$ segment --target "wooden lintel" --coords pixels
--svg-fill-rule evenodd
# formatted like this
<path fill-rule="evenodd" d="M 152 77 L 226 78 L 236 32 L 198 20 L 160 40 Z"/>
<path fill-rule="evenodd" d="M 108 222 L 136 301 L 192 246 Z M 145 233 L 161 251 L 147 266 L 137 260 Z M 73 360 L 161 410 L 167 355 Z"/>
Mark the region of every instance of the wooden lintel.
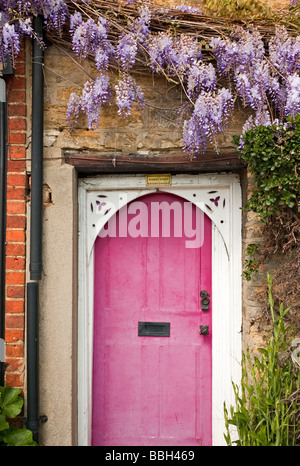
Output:
<path fill-rule="evenodd" d="M 66 150 L 64 153 L 65 162 L 75 167 L 79 173 L 85 174 L 106 173 L 148 173 L 152 172 L 161 173 L 167 172 L 171 173 L 200 172 L 206 172 L 235 171 L 246 167 L 243 161 L 234 150 L 226 152 L 207 152 L 194 158 L 190 158 L 187 154 L 181 153 L 150 155 L 125 154 L 119 153 L 102 154 L 87 150 L 77 151 Z"/>

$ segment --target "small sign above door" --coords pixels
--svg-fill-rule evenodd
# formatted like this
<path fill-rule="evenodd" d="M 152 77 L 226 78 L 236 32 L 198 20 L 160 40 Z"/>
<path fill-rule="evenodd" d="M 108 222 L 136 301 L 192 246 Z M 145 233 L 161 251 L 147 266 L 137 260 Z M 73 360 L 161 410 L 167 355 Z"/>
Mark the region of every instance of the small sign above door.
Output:
<path fill-rule="evenodd" d="M 172 183 L 172 179 L 171 174 L 148 174 L 150 175 L 146 175 L 146 185 L 149 186 L 170 186 Z"/>

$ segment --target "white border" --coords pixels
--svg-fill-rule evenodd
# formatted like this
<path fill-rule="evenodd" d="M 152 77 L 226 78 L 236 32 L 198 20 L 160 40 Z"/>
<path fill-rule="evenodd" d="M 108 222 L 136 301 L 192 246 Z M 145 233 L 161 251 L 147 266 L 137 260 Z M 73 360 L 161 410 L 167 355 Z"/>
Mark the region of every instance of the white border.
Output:
<path fill-rule="evenodd" d="M 223 405 L 225 400 L 227 405 L 234 404 L 234 396 L 231 382 L 239 383 L 240 379 L 241 344 L 241 272 L 241 190 L 239 177 L 231 174 L 215 174 L 211 175 L 172 175 L 172 186 L 158 188 L 159 190 L 173 193 L 195 202 L 195 200 L 203 202 L 207 213 L 213 221 L 212 236 L 212 351 L 213 371 L 212 392 L 213 446 L 225 445 L 223 433 L 225 433 Z M 105 193 L 113 198 L 119 192 L 126 193 L 129 201 L 156 190 L 154 187 L 145 187 L 145 175 L 103 175 L 92 178 L 87 178 L 79 181 L 78 197 L 79 209 L 79 261 L 78 318 L 78 445 L 91 446 L 93 333 L 93 305 L 94 301 L 93 284 L 94 277 L 93 244 L 103 223 L 99 217 L 95 230 L 95 216 L 91 218 L 91 204 L 97 195 Z M 222 201 L 222 208 L 208 210 L 212 190 L 217 191 Z"/>

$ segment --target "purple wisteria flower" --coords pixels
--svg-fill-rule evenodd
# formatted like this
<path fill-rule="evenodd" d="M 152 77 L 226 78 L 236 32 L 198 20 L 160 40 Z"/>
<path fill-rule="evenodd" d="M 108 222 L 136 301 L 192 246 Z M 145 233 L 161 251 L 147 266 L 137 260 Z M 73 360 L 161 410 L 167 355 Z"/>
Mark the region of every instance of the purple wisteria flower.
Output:
<path fill-rule="evenodd" d="M 228 75 L 232 72 L 241 71 L 245 71 L 262 59 L 265 53 L 264 45 L 261 37 L 258 31 L 255 30 L 251 32 L 238 27 L 231 38 L 222 39 L 218 37 L 211 39 L 210 45 L 217 60 L 217 67 L 221 74 Z"/>
<path fill-rule="evenodd" d="M 98 126 L 102 107 L 110 101 L 111 97 L 111 92 L 109 80 L 109 76 L 103 73 L 98 75 L 94 81 L 86 81 L 80 97 L 77 93 L 72 93 L 69 100 L 67 112 L 67 119 L 70 126 L 74 126 L 77 122 L 81 111 L 88 117 L 88 125 L 90 129 Z"/>
<path fill-rule="evenodd" d="M 216 93 L 202 91 L 196 100 L 192 116 L 189 120 L 185 120 L 183 127 L 184 150 L 193 153 L 202 152 L 206 150 L 208 140 L 209 141 L 213 142 L 215 135 L 221 131 L 224 127 L 231 109 L 233 108 L 233 97 L 230 91 L 226 88 L 222 88 Z"/>
<path fill-rule="evenodd" d="M 99 74 L 94 82 L 90 81 L 86 82 L 82 92 L 81 101 L 81 110 L 87 115 L 89 128 L 97 127 L 99 123 L 100 115 L 101 110 L 104 104 L 108 103 L 111 97 L 111 92 L 109 84 L 109 76 L 106 74 Z"/>
<path fill-rule="evenodd" d="M 145 102 L 144 95 L 140 86 L 139 87 L 133 77 L 126 73 L 124 73 L 122 77 L 118 83 L 115 87 L 116 95 L 116 102 L 118 106 L 118 114 L 124 117 L 128 117 L 134 104 L 136 108 L 141 109 L 144 107 Z"/>
<path fill-rule="evenodd" d="M 220 73 L 231 78 L 236 85 L 236 89 L 244 104 L 254 110 L 254 119 L 248 121 L 246 127 L 250 125 L 270 125 L 273 118 L 277 118 L 281 121 L 288 115 L 294 116 L 300 110 L 299 103 L 300 92 L 299 88 L 300 52 L 300 37 L 291 37 L 284 27 L 277 27 L 275 35 L 269 42 L 269 53 L 268 57 L 261 37 L 257 30 L 252 31 L 236 30 L 233 39 L 225 39 L 215 38 L 210 41 L 217 60 L 217 65 Z M 272 116 L 270 110 L 272 104 Z"/>
<path fill-rule="evenodd" d="M 150 68 L 155 72 L 159 74 L 162 69 L 166 68 L 175 69 L 178 67 L 177 56 L 176 52 L 174 48 L 174 40 L 171 34 L 167 31 L 165 32 L 161 32 L 151 38 L 148 44 L 148 49 L 150 64 Z"/>
<path fill-rule="evenodd" d="M 120 61 L 122 69 L 125 71 L 133 67 L 135 63 L 137 54 L 141 47 L 144 46 L 149 37 L 150 33 L 150 22 L 151 16 L 149 8 L 146 6 L 142 6 L 140 9 L 139 15 L 137 19 L 135 19 L 129 27 L 129 32 L 122 34 L 118 42 L 116 49 L 116 58 Z"/>
<path fill-rule="evenodd" d="M 215 135 L 223 129 L 234 101 L 233 92 L 242 100 L 243 104 L 252 110 L 253 116 L 244 124 L 244 130 L 254 125 L 270 125 L 274 121 L 283 122 L 288 115 L 293 117 L 300 112 L 300 36 L 291 36 L 285 27 L 277 25 L 274 37 L 267 43 L 255 28 L 236 28 L 229 38 L 211 38 L 210 46 L 216 59 L 216 66 L 203 60 L 200 41 L 191 35 L 172 34 L 170 30 L 151 34 L 151 14 L 148 3 L 134 0 L 126 0 L 127 4 L 139 3 L 134 9 L 139 15 L 129 21 L 125 32 L 120 36 L 115 49 L 109 38 L 110 27 L 109 20 L 97 15 L 95 20 L 87 15 L 83 19 L 84 4 L 89 2 L 94 9 L 92 0 L 75 0 L 71 2 L 74 13 L 70 14 L 69 3 L 64 0 L 0 0 L 0 61 L 4 64 L 8 54 L 13 60 L 19 52 L 21 40 L 25 35 L 32 36 L 32 16 L 43 15 L 46 28 L 61 35 L 64 27 L 69 27 L 73 51 L 80 60 L 93 55 L 98 73 L 97 78 L 86 83 L 80 95 L 75 93 L 71 95 L 67 113 L 69 123 L 77 121 L 81 112 L 86 114 L 90 128 L 97 126 L 102 108 L 112 97 L 108 74 L 109 67 L 117 60 L 123 75 L 114 88 L 119 115 L 127 117 L 133 107 L 141 108 L 145 105 L 143 92 L 129 72 L 135 66 L 138 52 L 147 52 L 149 71 L 159 74 L 164 74 L 184 86 L 188 101 L 184 108 L 192 108 L 189 118 L 185 117 L 183 133 L 185 149 L 191 152 L 204 150 L 208 140 L 212 141 Z M 183 4 L 166 10 L 159 9 L 155 12 L 161 17 L 167 12 L 169 20 L 178 16 L 178 12 L 201 14 L 199 8 Z M 218 90 L 219 77 L 227 79 L 230 90 L 223 88 Z M 298 5 L 300 0 L 292 0 L 294 5 Z"/>
<path fill-rule="evenodd" d="M 172 65 L 177 73 L 180 73 L 190 71 L 190 68 L 198 63 L 202 58 L 201 47 L 198 41 L 192 37 L 184 34 L 180 34 L 179 38 L 173 38 L 173 48 L 176 56 L 173 60 Z"/>
<path fill-rule="evenodd" d="M 121 65 L 124 70 L 129 69 L 133 67 L 135 63 L 138 47 L 137 42 L 134 36 L 130 33 L 121 36 L 121 37 L 116 48 L 116 58 L 120 61 Z"/>
<path fill-rule="evenodd" d="M 181 4 L 176 6 L 175 9 L 181 12 L 192 14 L 198 14 L 202 15 L 203 14 L 201 10 L 197 7 L 189 6 L 190 5 Z"/>
<path fill-rule="evenodd" d="M 168 73 L 172 75 L 183 75 L 189 71 L 191 67 L 197 63 L 202 58 L 201 47 L 198 41 L 190 36 L 183 34 L 177 37 L 172 36 L 169 32 L 160 32 L 149 40 L 147 47 L 150 61 L 150 66 L 153 71 L 160 73 L 163 69 Z"/>
<path fill-rule="evenodd" d="M 210 91 L 214 91 L 216 88 L 217 79 L 215 69 L 212 63 L 206 64 L 199 61 L 191 66 L 187 75 L 187 91 L 190 98 L 192 98 L 196 95 L 202 90 Z"/>
<path fill-rule="evenodd" d="M 17 22 L 19 23 L 19 27 L 20 35 L 27 35 L 31 36 L 33 31 L 32 26 L 32 22 L 31 18 L 27 18 L 24 20 L 21 19 Z"/>
<path fill-rule="evenodd" d="M 275 36 L 269 41 L 269 55 L 270 61 L 275 68 L 280 72 L 280 74 L 286 77 L 300 70 L 300 36 L 292 37 L 288 33 L 285 27 L 276 26 Z"/>
<path fill-rule="evenodd" d="M 300 113 L 300 76 L 295 73 L 287 78 L 287 96 L 285 108 L 285 114 L 290 116 L 295 117 L 296 113 Z"/>
<path fill-rule="evenodd" d="M 67 112 L 66 116 L 69 127 L 73 127 L 77 124 L 81 109 L 81 99 L 79 95 L 77 93 L 73 92 L 70 96 L 68 104 Z"/>
<path fill-rule="evenodd" d="M 20 35 L 17 30 L 15 24 L 10 24 L 7 22 L 3 25 L 0 37 L 0 58 L 2 63 L 5 63 L 8 54 L 12 59 L 19 54 L 20 48 Z"/>
<path fill-rule="evenodd" d="M 147 5 L 142 5 L 140 9 L 138 18 L 134 20 L 133 24 L 131 28 L 131 31 L 135 36 L 139 44 L 143 44 L 149 39 L 150 33 L 150 29 L 151 13 Z"/>
<path fill-rule="evenodd" d="M 49 29 L 53 29 L 57 31 L 61 34 L 63 30 L 63 27 L 66 21 L 70 16 L 68 7 L 65 0 L 43 0 L 41 3 L 41 7 L 45 20 L 46 27 Z"/>
<path fill-rule="evenodd" d="M 90 19 L 84 22 L 81 15 L 79 12 L 75 12 L 70 21 L 70 31 L 72 39 L 72 47 L 75 54 L 81 59 L 86 58 L 88 54 L 97 55 L 96 65 L 98 69 L 106 68 L 110 59 L 110 57 L 113 53 L 113 47 L 108 38 L 108 31 L 109 23 L 103 18 L 98 18 L 97 24 L 94 20 Z M 101 57 L 100 53 L 99 49 L 101 49 Z"/>

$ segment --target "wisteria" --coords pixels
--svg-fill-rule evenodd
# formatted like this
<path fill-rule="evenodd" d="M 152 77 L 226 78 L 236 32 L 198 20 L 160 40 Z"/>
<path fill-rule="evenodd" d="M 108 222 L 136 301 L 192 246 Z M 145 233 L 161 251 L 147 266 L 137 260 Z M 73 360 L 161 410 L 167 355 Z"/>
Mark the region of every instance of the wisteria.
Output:
<path fill-rule="evenodd" d="M 191 118 L 185 121 L 183 127 L 183 138 L 185 145 L 185 150 L 192 154 L 205 150 L 208 141 L 213 142 L 216 135 L 218 133 L 223 129 L 230 111 L 233 105 L 233 97 L 229 90 L 225 88 L 221 88 L 217 93 L 205 92 L 201 92 L 197 98 Z"/>
<path fill-rule="evenodd" d="M 271 125 L 275 118 L 282 120 L 288 115 L 293 116 L 299 111 L 300 91 L 300 82 L 298 73 L 300 68 L 299 59 L 299 53 L 300 37 L 293 38 L 288 35 L 286 29 L 282 27 L 278 27 L 273 38 L 269 41 L 269 54 L 267 55 L 262 39 L 256 30 L 248 30 L 240 29 L 235 31 L 232 38 L 223 39 L 213 38 L 210 44 L 217 59 L 218 70 L 223 75 L 232 79 L 236 89 L 245 106 L 250 107 L 255 113 L 254 119 L 252 115 L 244 128 L 250 129 L 250 123 L 257 125 Z"/>
<path fill-rule="evenodd" d="M 196 63 L 189 67 L 189 72 L 187 78 L 187 91 L 190 98 L 194 98 L 192 97 L 195 96 L 202 90 L 212 91 L 216 89 L 217 81 L 217 77 L 214 66 L 210 63 L 211 64 L 205 64 L 198 60 Z"/>
<path fill-rule="evenodd" d="M 176 6 L 175 9 L 182 12 L 193 14 L 202 14 L 202 12 L 198 7 L 188 6 L 190 5 L 181 4 Z"/>
<path fill-rule="evenodd" d="M 9 55 L 13 60 L 18 55 L 23 37 L 33 35 L 32 18 L 37 15 L 43 15 L 46 29 L 60 35 L 68 32 L 73 52 L 79 61 L 91 58 L 95 65 L 95 77 L 87 81 L 80 93 L 73 93 L 70 97 L 67 113 L 67 120 L 71 126 L 77 123 L 80 114 L 85 114 L 89 128 L 96 128 L 101 118 L 102 108 L 114 101 L 117 106 L 119 115 L 127 119 L 133 108 L 143 109 L 146 104 L 143 91 L 132 74 L 137 63 L 142 63 L 148 67 L 150 73 L 164 77 L 181 88 L 186 99 L 179 112 L 183 120 L 183 132 L 184 150 L 194 154 L 205 151 L 208 143 L 215 142 L 217 134 L 223 131 L 237 98 L 251 110 L 253 115 L 244 123 L 244 132 L 256 125 L 269 125 L 275 122 L 283 122 L 287 116 L 293 116 L 300 111 L 300 36 L 291 36 L 284 26 L 276 27 L 274 36 L 267 42 L 255 28 L 240 27 L 233 30 L 230 36 L 216 36 L 205 42 L 193 34 L 178 33 L 171 27 L 153 31 L 151 26 L 154 15 L 149 2 L 126 0 L 119 2 L 131 10 L 127 25 L 118 27 L 118 38 L 113 40 L 111 32 L 118 22 L 118 11 L 105 15 L 96 10 L 93 16 L 94 3 L 89 0 L 0 0 L 0 60 L 3 64 Z M 182 4 L 168 9 L 157 8 L 158 13 L 166 15 L 166 24 L 179 13 L 198 16 L 203 13 L 196 7 Z M 117 73 L 117 78 L 109 79 L 110 70 Z M 88 6 L 88 14 L 84 13 Z"/>
<path fill-rule="evenodd" d="M 101 108 L 109 101 L 111 94 L 109 83 L 109 79 L 108 75 L 104 74 L 100 74 L 93 83 L 89 81 L 86 83 L 82 92 L 81 103 L 81 110 L 87 115 L 89 127 L 91 128 L 98 125 L 99 121 Z"/>
<path fill-rule="evenodd" d="M 137 84 L 133 77 L 125 73 L 118 83 L 115 87 L 116 95 L 116 101 L 118 108 L 118 114 L 124 117 L 128 117 L 131 113 L 131 110 L 134 104 L 136 108 L 141 109 L 143 108 L 145 103 L 144 96 L 142 89 Z"/>
<path fill-rule="evenodd" d="M 96 81 L 87 81 L 84 86 L 81 96 L 75 93 L 71 94 L 68 107 L 67 116 L 70 125 L 75 124 L 78 120 L 81 111 L 87 116 L 89 128 L 94 128 L 98 126 L 102 107 L 110 101 L 111 97 L 111 90 L 109 84 L 109 76 L 106 74 L 99 74 L 95 80 Z"/>
<path fill-rule="evenodd" d="M 132 34 L 128 33 L 123 35 L 119 41 L 116 52 L 116 55 L 120 62 L 123 69 L 129 69 L 133 67 L 135 63 L 138 47 L 137 41 Z"/>

